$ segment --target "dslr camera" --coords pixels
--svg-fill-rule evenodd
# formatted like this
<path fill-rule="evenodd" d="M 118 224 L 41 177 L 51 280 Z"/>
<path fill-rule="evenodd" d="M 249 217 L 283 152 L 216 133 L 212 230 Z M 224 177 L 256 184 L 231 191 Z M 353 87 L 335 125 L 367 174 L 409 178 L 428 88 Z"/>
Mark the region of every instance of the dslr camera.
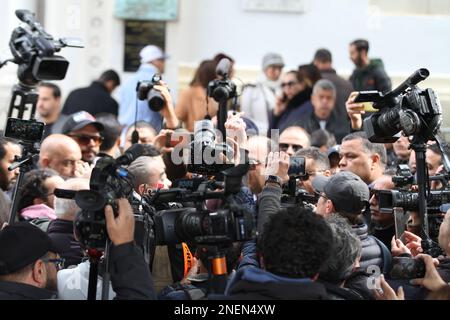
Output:
<path fill-rule="evenodd" d="M 161 93 L 153 88 L 155 85 L 159 85 L 162 80 L 161 75 L 155 74 L 151 81 L 142 81 L 138 82 L 137 87 L 137 93 L 139 101 L 147 101 L 150 109 L 155 112 L 159 112 L 163 109 L 165 104 L 165 100 Z"/>

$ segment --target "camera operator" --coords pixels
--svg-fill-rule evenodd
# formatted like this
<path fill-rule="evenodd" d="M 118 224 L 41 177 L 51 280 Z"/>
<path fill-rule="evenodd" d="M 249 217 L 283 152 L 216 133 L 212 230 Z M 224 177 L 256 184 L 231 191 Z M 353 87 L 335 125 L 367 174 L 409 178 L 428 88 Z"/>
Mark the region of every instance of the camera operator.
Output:
<path fill-rule="evenodd" d="M 289 161 L 289 155 L 282 151 L 280 152 L 270 152 L 267 161 L 265 186 L 259 197 L 258 205 L 257 228 L 259 236 L 263 233 L 265 224 L 269 221 L 270 217 L 277 213 L 281 208 L 281 204 L 282 186 L 289 181 L 288 171 L 290 162 Z"/>
<path fill-rule="evenodd" d="M 305 157 L 305 166 L 306 176 L 299 179 L 299 186 L 305 189 L 310 195 L 315 195 L 314 190 L 312 186 L 312 181 L 316 175 L 320 175 L 327 176 L 327 177 L 331 176 L 330 167 L 330 163 L 328 158 L 326 154 L 322 152 L 317 148 L 313 147 L 304 148 L 296 152 L 295 156 L 301 156 Z"/>
<path fill-rule="evenodd" d="M 63 261 L 58 255 L 51 239 L 42 231 L 26 222 L 21 222 L 6 227 L 0 233 L 0 247 L 4 248 L 0 253 L 0 300 L 23 300 L 52 299 L 56 298 L 57 280 L 57 271 L 63 266 Z M 111 206 L 105 207 L 105 215 L 108 235 L 113 244 L 110 251 L 111 273 L 111 282 L 116 295 L 115 299 L 155 299 L 151 275 L 144 261 L 142 254 L 134 243 L 134 223 L 133 212 L 127 200 L 118 199 L 118 216 L 114 217 Z"/>
<path fill-rule="evenodd" d="M 103 125 L 104 129 L 102 135 L 104 139 L 100 147 L 100 153 L 96 156 L 100 157 L 108 155 L 114 158 L 120 157 L 121 153 L 120 147 L 121 145 L 121 137 L 122 127 L 118 121 L 116 116 L 106 113 L 101 113 L 96 116 L 97 121 Z"/>
<path fill-rule="evenodd" d="M 279 145 L 280 151 L 286 152 L 290 156 L 292 156 L 299 150 L 310 146 L 310 139 L 309 134 L 302 128 L 297 126 L 293 126 L 287 128 L 281 132 L 279 139 Z"/>
<path fill-rule="evenodd" d="M 55 198 L 55 213 L 58 219 L 51 221 L 48 227 L 47 233 L 52 240 L 54 245 L 60 254 L 62 258 L 64 258 L 67 266 L 78 265 L 84 257 L 84 253 L 78 241 L 74 235 L 74 221 L 77 213 L 81 210 L 73 199 Z M 89 190 L 89 180 L 85 179 L 68 179 L 60 188 L 77 191 L 80 190 Z"/>
<path fill-rule="evenodd" d="M 61 92 L 60 88 L 56 85 L 52 83 L 46 82 L 41 82 L 38 87 L 38 92 L 39 96 L 38 101 L 36 106 L 39 120 L 45 123 L 45 127 L 44 132 L 43 139 L 52 134 L 61 133 L 62 127 L 67 118 L 66 115 L 61 114 Z"/>
<path fill-rule="evenodd" d="M 54 203 L 55 199 L 54 192 L 55 188 L 60 187 L 65 181 L 60 177 L 56 171 L 49 169 L 39 169 L 27 172 L 24 177 L 24 181 L 22 187 L 21 199 L 18 208 L 21 218 L 29 221 L 38 226 L 44 231 L 46 231 L 50 221 L 57 218 L 54 211 Z"/>
<path fill-rule="evenodd" d="M 97 121 L 92 115 L 85 111 L 81 111 L 68 117 L 62 129 L 62 133 L 70 137 L 76 141 L 80 147 L 82 154 L 82 160 L 90 164 L 93 164 L 95 159 L 100 151 L 100 146 L 103 140 L 103 138 L 101 134 L 104 128 L 102 124 Z"/>
<path fill-rule="evenodd" d="M 378 239 L 385 244 L 388 249 L 391 250 L 391 242 L 392 238 L 395 234 L 395 219 L 393 213 L 381 213 L 379 206 L 379 196 L 378 194 L 380 190 L 391 190 L 395 189 L 395 185 L 392 181 L 392 176 L 387 175 L 383 175 L 383 176 L 374 181 L 373 185 L 370 189 L 371 196 L 369 201 L 370 205 L 371 220 L 370 229 L 370 234 Z"/>
<path fill-rule="evenodd" d="M 253 136 L 248 139 L 246 147 L 249 152 L 249 158 L 251 166 L 250 170 L 248 174 L 248 186 L 254 195 L 257 196 L 262 192 L 264 186 L 265 180 L 265 169 L 267 157 L 270 151 L 271 145 L 271 140 L 266 137 L 260 136 Z"/>
<path fill-rule="evenodd" d="M 275 212 L 275 214 L 264 227 L 264 231 L 257 244 L 257 252 L 260 256 L 262 268 L 252 266 L 240 267 L 228 285 L 225 294 L 229 299 L 237 300 L 250 299 L 327 299 L 328 295 L 323 285 L 316 281 L 320 274 L 320 270 L 325 265 L 332 248 L 330 241 L 332 237 L 331 229 L 323 218 L 313 213 L 309 208 L 290 208 Z"/>
<path fill-rule="evenodd" d="M 316 213 L 326 217 L 333 214 L 337 214 L 345 218 L 352 227 L 355 234 L 360 238 L 362 245 L 362 254 L 360 262 L 361 268 L 366 271 L 369 266 L 377 265 L 381 270 L 387 270 L 389 266 L 391 256 L 389 251 L 383 243 L 374 237 L 368 235 L 368 227 L 363 218 L 363 211 L 367 208 L 370 196 L 369 189 L 365 183 L 356 175 L 350 172 L 343 172 L 338 173 L 330 178 L 322 176 L 317 176 L 313 181 L 313 187 L 320 197 L 317 204 Z"/>
<path fill-rule="evenodd" d="M 342 144 L 339 151 L 341 158 L 339 165 L 340 171 L 349 171 L 357 175 L 369 186 L 377 179 L 383 175 L 386 165 L 387 158 L 386 154 L 386 150 L 383 144 L 373 143 L 368 140 L 366 134 L 363 132 L 356 132 L 348 135 L 342 140 Z"/>
<path fill-rule="evenodd" d="M 20 156 L 22 152 L 21 147 L 12 140 L 3 137 L 3 133 L 0 136 L 0 188 L 8 194 L 9 191 L 12 191 L 12 188 L 15 183 L 19 173 L 19 167 L 12 171 L 8 171 L 8 167 L 15 163 L 15 156 Z"/>
<path fill-rule="evenodd" d="M 49 136 L 42 142 L 39 157 L 39 168 L 44 169 L 48 168 L 54 170 L 64 179 L 72 178 L 82 176 L 85 170 L 81 158 L 82 156 L 80 147 L 73 139 L 65 135 L 59 134 L 53 134 Z"/>

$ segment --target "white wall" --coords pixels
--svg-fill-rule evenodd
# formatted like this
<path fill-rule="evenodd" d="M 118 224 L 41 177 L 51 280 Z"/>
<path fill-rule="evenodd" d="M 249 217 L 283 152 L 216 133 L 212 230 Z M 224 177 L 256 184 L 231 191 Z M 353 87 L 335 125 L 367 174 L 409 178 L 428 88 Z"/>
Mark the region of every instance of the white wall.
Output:
<path fill-rule="evenodd" d="M 370 56 L 382 58 L 390 75 L 407 76 L 419 67 L 428 67 L 432 75 L 450 76 L 450 60 L 448 56 L 450 49 L 450 16 L 412 16 L 384 15 L 368 5 L 368 0 L 305 0 L 306 13 L 276 13 L 243 11 L 241 0 L 180 0 L 179 20 L 167 23 L 166 48 L 172 58 L 167 62 L 166 79 L 172 87 L 172 91 L 176 96 L 179 64 L 187 63 L 195 65 L 202 60 L 211 57 L 219 51 L 229 53 L 237 62 L 236 68 L 259 68 L 262 56 L 269 51 L 276 51 L 282 54 L 291 69 L 301 64 L 310 62 L 316 49 L 320 47 L 327 47 L 333 52 L 335 68 L 342 73 L 349 73 L 353 67 L 348 57 L 348 43 L 358 37 L 368 38 L 371 46 Z M 124 30 L 122 21 L 113 17 L 114 0 L 46 0 L 45 23 L 46 30 L 55 36 L 79 36 L 86 42 L 86 49 L 64 49 L 62 54 L 71 61 L 67 78 L 59 83 L 66 95 L 73 88 L 86 85 L 104 70 L 110 68 L 120 71 L 124 80 L 129 74 L 122 73 Z M 1 19 L 2 31 L 0 48 L 4 48 L 9 39 L 10 32 L 18 23 L 11 12 L 13 8 L 18 6 L 17 1 L 7 0 L 8 5 L 0 14 L 2 18 L 9 17 L 6 23 Z M 21 0 L 26 5 L 33 6 L 34 0 Z M 101 24 L 93 27 L 94 19 L 101 19 Z M 0 77 L 4 77 L 1 69 Z M 93 64 L 92 59 L 99 63 Z"/>

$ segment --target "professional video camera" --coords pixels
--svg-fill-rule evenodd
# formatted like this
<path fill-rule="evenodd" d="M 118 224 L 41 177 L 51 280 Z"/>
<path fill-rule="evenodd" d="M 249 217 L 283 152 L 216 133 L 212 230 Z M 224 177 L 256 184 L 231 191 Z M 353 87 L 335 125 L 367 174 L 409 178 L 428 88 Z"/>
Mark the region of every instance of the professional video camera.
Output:
<path fill-rule="evenodd" d="M 430 88 L 423 90 L 417 87 L 418 83 L 426 79 L 429 75 L 429 70 L 422 68 L 415 72 L 395 89 L 385 95 L 376 91 L 360 92 L 354 102 L 373 102 L 373 108 L 381 110 L 364 120 L 364 129 L 370 141 L 378 143 L 387 143 L 395 141 L 399 138 L 395 135 L 401 131 L 404 135 L 410 137 L 411 148 L 416 152 L 416 172 L 418 189 L 418 193 L 400 193 L 385 192 L 382 194 L 385 208 L 389 208 L 396 205 L 400 205 L 416 209 L 420 217 L 422 232 L 422 248 L 427 252 L 435 254 L 439 251 L 439 246 L 431 239 L 429 234 L 430 230 L 429 226 L 428 209 L 435 207 L 436 203 L 440 203 L 448 198 L 446 190 L 433 191 L 429 190 L 429 182 L 425 159 L 425 155 L 427 148 L 427 142 L 431 140 L 435 141 L 443 151 L 437 134 L 442 123 L 442 109 L 436 94 Z M 450 165 L 446 163 L 447 171 Z"/>
<path fill-rule="evenodd" d="M 185 242 L 207 245 L 217 244 L 226 246 L 233 242 L 246 241 L 255 237 L 255 225 L 253 213 L 237 204 L 232 196 L 241 191 L 241 185 L 242 177 L 248 172 L 249 164 L 243 164 L 223 171 L 224 183 L 213 180 L 205 180 L 201 182 L 196 190 L 184 188 L 174 188 L 167 190 L 161 190 L 144 197 L 147 203 L 154 206 L 159 204 L 172 202 L 179 203 L 194 203 L 196 207 L 164 210 L 157 212 L 155 216 L 156 240 L 157 244 L 161 245 Z M 207 209 L 204 202 L 209 199 L 218 199 L 223 201 L 219 209 L 211 211 Z"/>
<path fill-rule="evenodd" d="M 149 108 L 154 112 L 158 112 L 162 110 L 165 104 L 165 100 L 160 92 L 154 89 L 154 85 L 159 85 L 162 80 L 161 75 L 155 74 L 151 81 L 142 81 L 138 82 L 137 89 L 138 100 L 144 101 L 147 100 Z"/>
<path fill-rule="evenodd" d="M 14 224 L 17 214 L 17 209 L 20 198 L 18 191 L 21 186 L 24 174 L 32 168 L 33 163 L 39 152 L 39 144 L 42 139 L 45 124 L 35 120 L 36 107 L 38 95 L 35 89 L 40 80 L 59 80 L 64 79 L 68 68 L 69 62 L 61 56 L 54 55 L 64 47 L 84 47 L 78 39 L 62 39 L 56 40 L 42 28 L 40 24 L 36 21 L 34 13 L 26 10 L 16 10 L 16 17 L 24 23 L 12 32 L 9 45 L 13 58 L 0 62 L 0 69 L 10 61 L 18 65 L 17 75 L 19 82 L 13 88 L 8 114 L 8 119 L 4 135 L 10 138 L 18 140 L 22 147 L 22 157 L 15 159 L 16 163 L 9 167 L 10 171 L 20 168 L 19 174 L 14 191 L 9 222 Z M 26 110 L 30 112 L 28 120 L 24 119 Z M 18 112 L 16 118 L 12 118 L 14 110 Z"/>
<path fill-rule="evenodd" d="M 407 165 L 399 165 L 397 169 L 397 173 L 392 179 L 395 185 L 396 190 L 379 190 L 379 208 L 381 213 L 391 214 L 395 208 L 401 208 L 405 211 L 419 212 L 419 195 L 417 191 L 412 188 L 412 186 L 415 182 L 414 176 L 412 174 Z M 443 210 L 443 205 L 450 203 L 450 187 L 448 184 L 448 178 L 444 175 L 440 175 L 435 177 L 430 177 L 430 180 L 440 180 L 442 183 L 442 188 L 437 190 L 430 190 L 427 196 L 427 205 L 429 232 L 430 239 L 436 240 L 439 233 L 439 227 L 443 220 L 442 214 Z"/>
<path fill-rule="evenodd" d="M 283 207 L 303 206 L 310 206 L 312 209 L 317 202 L 317 197 L 309 194 L 306 190 L 299 187 L 298 182 L 299 179 L 305 179 L 307 175 L 306 173 L 305 164 L 306 162 L 305 157 L 299 156 L 290 157 L 290 163 L 288 171 L 289 179 L 288 183 L 283 186 L 283 193 L 281 197 L 281 202 Z"/>
<path fill-rule="evenodd" d="M 389 143 L 394 142 L 399 138 L 394 136 L 402 130 L 405 136 L 414 136 L 413 141 L 418 138 L 429 140 L 434 140 L 436 134 L 442 122 L 442 109 L 437 96 L 432 89 L 428 89 L 422 90 L 416 86 L 419 82 L 425 80 L 429 75 L 429 71 L 423 68 L 418 70 L 414 73 L 394 90 L 384 95 L 377 91 L 361 91 L 355 99 L 355 102 L 373 102 L 373 108 L 381 110 L 364 120 L 364 129 L 370 141 L 380 143 Z"/>
<path fill-rule="evenodd" d="M 123 166 L 128 165 L 137 158 L 145 154 L 145 145 L 137 144 L 129 148 L 121 157 L 114 159 L 108 156 L 103 157 L 98 160 L 92 172 L 90 182 L 90 190 L 73 191 L 58 189 L 55 190 L 55 196 L 61 198 L 74 199 L 81 210 L 75 222 L 75 228 L 78 239 L 83 246 L 88 249 L 103 250 L 108 239 L 107 235 L 104 211 L 105 205 L 112 205 L 115 214 L 117 214 L 117 207 L 115 200 L 121 198 L 125 198 L 132 202 L 133 198 L 134 178 Z"/>

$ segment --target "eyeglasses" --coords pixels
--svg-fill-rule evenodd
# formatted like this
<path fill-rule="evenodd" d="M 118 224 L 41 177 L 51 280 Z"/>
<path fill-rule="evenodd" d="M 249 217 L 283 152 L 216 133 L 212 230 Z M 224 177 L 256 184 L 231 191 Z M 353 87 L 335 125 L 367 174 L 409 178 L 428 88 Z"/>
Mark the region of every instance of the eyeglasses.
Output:
<path fill-rule="evenodd" d="M 68 135 L 71 137 L 77 140 L 79 144 L 86 145 L 88 145 L 89 144 L 91 140 L 97 145 L 101 144 L 103 142 L 104 138 L 100 136 L 79 135 Z"/>
<path fill-rule="evenodd" d="M 302 145 L 292 144 L 280 143 L 279 146 L 280 150 L 286 152 L 291 146 L 295 153 L 304 147 Z"/>
<path fill-rule="evenodd" d="M 65 261 L 65 259 L 63 258 L 60 258 L 56 259 L 40 259 L 45 263 L 51 263 L 55 264 L 57 271 L 64 269 Z"/>
<path fill-rule="evenodd" d="M 298 83 L 299 82 L 292 81 L 288 81 L 290 82 L 282 83 L 281 84 L 281 88 L 285 88 L 283 87 L 288 86 L 290 87 Z"/>

